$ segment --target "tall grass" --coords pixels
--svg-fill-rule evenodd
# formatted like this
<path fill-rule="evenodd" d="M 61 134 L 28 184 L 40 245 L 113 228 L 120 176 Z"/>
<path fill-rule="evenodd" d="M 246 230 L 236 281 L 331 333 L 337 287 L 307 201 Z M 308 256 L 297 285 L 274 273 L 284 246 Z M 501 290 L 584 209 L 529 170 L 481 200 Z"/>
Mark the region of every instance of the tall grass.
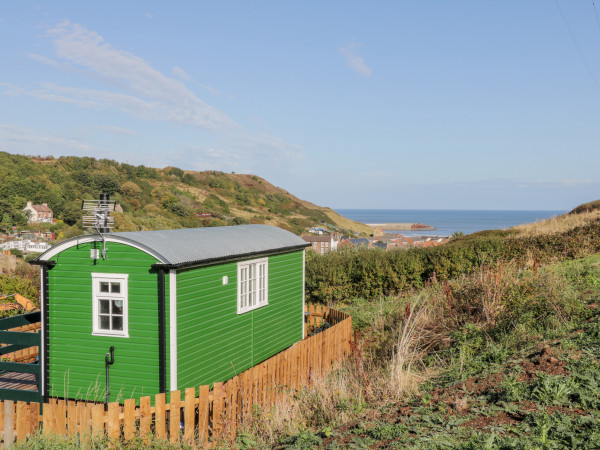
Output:
<path fill-rule="evenodd" d="M 574 214 L 566 214 L 528 224 L 519 225 L 512 228 L 517 232 L 516 237 L 529 237 L 566 232 L 576 227 L 584 226 L 593 221 L 600 219 L 600 210 L 595 210 Z"/>

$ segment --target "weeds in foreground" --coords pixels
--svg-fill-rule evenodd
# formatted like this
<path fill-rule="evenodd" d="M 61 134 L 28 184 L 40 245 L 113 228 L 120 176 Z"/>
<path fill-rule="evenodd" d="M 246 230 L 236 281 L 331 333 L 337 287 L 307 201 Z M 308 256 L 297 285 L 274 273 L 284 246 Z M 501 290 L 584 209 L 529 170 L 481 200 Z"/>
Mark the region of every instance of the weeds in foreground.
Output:
<path fill-rule="evenodd" d="M 83 448 L 93 450 L 97 450 L 110 448 L 120 450 L 140 450 L 144 449 L 155 450 L 163 449 L 170 450 L 185 450 L 192 448 L 184 443 L 173 443 L 166 441 L 160 440 L 152 436 L 143 438 L 139 436 L 126 441 L 109 438 L 105 436 L 94 436 L 82 441 L 75 437 L 60 436 L 51 434 L 49 435 L 38 432 L 25 441 L 13 444 L 12 448 L 16 450 L 47 450 L 78 449 Z"/>
<path fill-rule="evenodd" d="M 600 444 L 600 324 L 600 256 L 543 267 L 534 262 L 522 267 L 511 261 L 482 267 L 475 273 L 440 282 L 432 278 L 420 294 L 375 301 L 356 300 L 343 308 L 354 315 L 354 308 L 360 309 L 363 355 L 345 370 L 351 397 L 362 393 L 361 409 L 342 417 L 337 413 L 340 404 L 327 400 L 327 392 L 334 392 L 334 379 L 327 379 L 316 391 L 303 390 L 307 407 L 299 410 L 298 420 L 303 423 L 296 433 L 280 442 L 282 447 L 317 446 L 327 448 L 361 447 L 375 445 L 391 448 L 451 448 L 470 449 L 493 448 L 539 449 L 560 448 L 597 448 Z M 353 421 L 358 424 L 346 431 L 335 430 L 338 423 Z"/>

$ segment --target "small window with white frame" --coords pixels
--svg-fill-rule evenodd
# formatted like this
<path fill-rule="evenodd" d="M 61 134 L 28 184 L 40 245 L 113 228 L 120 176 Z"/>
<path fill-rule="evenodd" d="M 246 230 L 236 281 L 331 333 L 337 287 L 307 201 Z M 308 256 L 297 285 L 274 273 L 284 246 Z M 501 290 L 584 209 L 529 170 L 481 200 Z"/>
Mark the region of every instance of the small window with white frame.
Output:
<path fill-rule="evenodd" d="M 254 260 L 241 262 L 238 263 L 238 293 L 237 297 L 238 301 L 238 314 L 240 314 L 268 305 L 268 258 L 263 258 Z"/>
<path fill-rule="evenodd" d="M 129 337 L 128 332 L 128 274 L 110 274 L 92 273 L 93 311 L 93 335 L 124 337 Z"/>

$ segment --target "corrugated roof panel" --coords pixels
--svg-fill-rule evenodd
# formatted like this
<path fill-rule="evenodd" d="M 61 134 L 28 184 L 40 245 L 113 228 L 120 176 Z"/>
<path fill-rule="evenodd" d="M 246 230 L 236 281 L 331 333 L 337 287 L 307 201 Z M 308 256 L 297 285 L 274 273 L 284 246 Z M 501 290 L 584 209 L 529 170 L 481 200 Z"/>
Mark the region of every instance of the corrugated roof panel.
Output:
<path fill-rule="evenodd" d="M 267 252 L 290 247 L 304 247 L 308 244 L 302 239 L 289 231 L 271 225 L 241 225 L 235 226 L 150 231 L 110 233 L 110 237 L 121 238 L 147 248 L 161 255 L 165 263 L 175 265 L 224 259 L 250 254 Z"/>

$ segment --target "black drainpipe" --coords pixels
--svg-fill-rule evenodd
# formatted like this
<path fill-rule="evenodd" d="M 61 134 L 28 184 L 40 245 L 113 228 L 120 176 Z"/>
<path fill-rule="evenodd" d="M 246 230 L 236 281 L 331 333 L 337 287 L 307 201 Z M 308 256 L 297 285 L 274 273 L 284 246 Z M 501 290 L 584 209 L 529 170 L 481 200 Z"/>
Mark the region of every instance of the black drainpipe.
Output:
<path fill-rule="evenodd" d="M 165 315 L 166 317 L 165 308 L 165 269 L 159 269 L 158 274 L 158 320 L 159 342 L 159 393 L 166 393 L 166 336 Z"/>

